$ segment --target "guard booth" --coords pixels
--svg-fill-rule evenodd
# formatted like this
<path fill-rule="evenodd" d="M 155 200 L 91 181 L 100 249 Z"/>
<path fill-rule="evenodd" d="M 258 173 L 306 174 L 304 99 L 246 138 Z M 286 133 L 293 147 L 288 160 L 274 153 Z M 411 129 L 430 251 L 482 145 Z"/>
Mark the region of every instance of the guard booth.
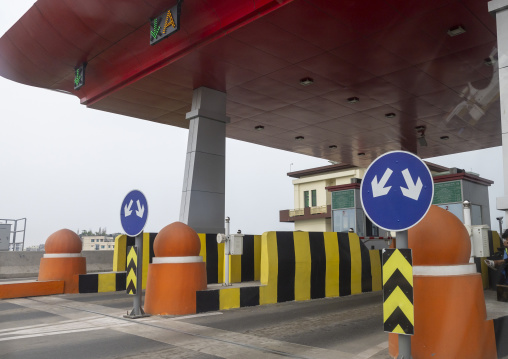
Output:
<path fill-rule="evenodd" d="M 495 182 L 482 178 L 477 173 L 472 173 L 456 168 L 450 168 L 447 172 L 433 172 L 434 188 L 434 195 L 432 204 L 436 205 L 452 213 L 465 223 L 463 208 L 463 202 L 467 199 L 471 204 L 471 222 L 472 226 L 483 225 L 491 227 L 488 192 L 488 187 Z M 347 232 L 351 229 L 361 237 L 370 237 L 387 236 L 386 232 L 373 224 L 365 214 L 362 208 L 360 198 L 360 188 L 361 180 L 353 177 L 350 184 L 327 187 L 327 191 L 331 192 L 332 228 L 333 232 Z M 372 242 L 376 249 L 381 246 L 386 246 L 383 240 L 378 243 Z"/>

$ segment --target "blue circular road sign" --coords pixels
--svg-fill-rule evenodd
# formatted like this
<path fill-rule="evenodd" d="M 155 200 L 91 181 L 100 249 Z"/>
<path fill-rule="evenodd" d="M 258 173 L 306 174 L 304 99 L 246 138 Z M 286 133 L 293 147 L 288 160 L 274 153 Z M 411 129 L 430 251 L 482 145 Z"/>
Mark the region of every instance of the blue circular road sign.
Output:
<path fill-rule="evenodd" d="M 138 190 L 133 190 L 127 194 L 122 203 L 120 214 L 122 227 L 127 235 L 132 236 L 136 236 L 142 232 L 146 223 L 148 214 L 148 208 L 147 201 L 143 193 Z"/>
<path fill-rule="evenodd" d="M 404 231 L 418 223 L 427 214 L 433 199 L 434 185 L 431 173 L 425 163 L 418 157 L 411 153 L 403 151 L 393 151 L 380 156 L 369 166 L 363 178 L 360 190 L 362 205 L 367 216 L 377 226 L 390 231 Z"/>

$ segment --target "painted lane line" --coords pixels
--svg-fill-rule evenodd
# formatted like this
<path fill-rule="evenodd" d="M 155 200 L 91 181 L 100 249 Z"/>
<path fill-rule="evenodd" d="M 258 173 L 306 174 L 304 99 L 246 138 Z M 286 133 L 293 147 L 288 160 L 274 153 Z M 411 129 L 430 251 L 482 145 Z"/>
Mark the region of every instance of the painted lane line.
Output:
<path fill-rule="evenodd" d="M 388 342 L 383 342 L 360 353 L 355 356 L 359 359 L 367 359 L 372 357 L 382 351 L 388 348 Z"/>

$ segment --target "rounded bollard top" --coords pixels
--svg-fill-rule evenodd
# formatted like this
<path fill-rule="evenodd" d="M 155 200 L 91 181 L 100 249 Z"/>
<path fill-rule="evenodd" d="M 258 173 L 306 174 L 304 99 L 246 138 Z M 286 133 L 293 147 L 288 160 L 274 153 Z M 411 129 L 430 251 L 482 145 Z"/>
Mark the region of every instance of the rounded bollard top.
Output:
<path fill-rule="evenodd" d="M 199 256 L 201 245 L 198 234 L 189 226 L 181 222 L 175 222 L 163 228 L 157 235 L 154 241 L 153 247 L 155 256 L 158 257 L 174 257 L 195 256 Z"/>
<path fill-rule="evenodd" d="M 447 265 L 468 264 L 471 253 L 471 245 L 469 235 L 467 230 L 463 223 L 452 213 L 439 207 L 432 205 L 427 214 L 418 224 L 408 230 L 408 247 L 413 249 L 413 265 Z"/>
<path fill-rule="evenodd" d="M 74 232 L 68 229 L 62 229 L 55 232 L 48 237 L 45 243 L 45 253 L 49 254 L 70 253 L 81 253 L 82 249 L 82 243 L 80 237 Z"/>

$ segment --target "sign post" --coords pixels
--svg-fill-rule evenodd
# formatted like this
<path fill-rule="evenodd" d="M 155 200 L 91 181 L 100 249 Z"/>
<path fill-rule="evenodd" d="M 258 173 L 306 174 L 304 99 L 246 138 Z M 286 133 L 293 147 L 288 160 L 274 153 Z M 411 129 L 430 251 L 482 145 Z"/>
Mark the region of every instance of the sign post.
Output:
<path fill-rule="evenodd" d="M 133 308 L 130 314 L 123 316 L 129 318 L 138 318 L 147 316 L 144 312 L 141 305 L 142 291 L 143 246 L 143 230 L 147 220 L 148 212 L 148 208 L 147 201 L 143 193 L 137 190 L 133 190 L 127 194 L 122 203 L 120 213 L 121 223 L 124 230 L 127 235 L 135 238 L 135 247 L 129 253 L 129 259 L 127 264 L 130 270 L 127 274 L 127 294 L 134 294 Z"/>
<path fill-rule="evenodd" d="M 396 238 L 397 250 L 408 248 L 408 229 L 417 224 L 427 213 L 432 202 L 434 191 L 434 186 L 432 175 L 424 162 L 414 154 L 403 151 L 393 151 L 382 155 L 372 162 L 365 174 L 361 185 L 360 192 L 362 205 L 367 216 L 375 225 L 386 230 L 396 232 Z M 394 274 L 391 279 L 383 277 L 383 283 L 390 282 L 389 286 L 384 286 L 384 297 L 385 325 L 388 321 L 392 330 L 387 330 L 385 326 L 385 331 L 399 333 L 399 359 L 411 359 L 411 344 L 410 335 L 414 335 L 414 321 L 412 282 L 412 258 L 411 252 L 405 252 L 405 256 L 400 253 L 392 259 L 389 265 L 393 268 L 389 274 Z M 400 325 L 392 325 L 397 319 L 402 323 L 410 323 L 405 332 Z M 395 263 L 398 257 L 399 262 Z"/>

